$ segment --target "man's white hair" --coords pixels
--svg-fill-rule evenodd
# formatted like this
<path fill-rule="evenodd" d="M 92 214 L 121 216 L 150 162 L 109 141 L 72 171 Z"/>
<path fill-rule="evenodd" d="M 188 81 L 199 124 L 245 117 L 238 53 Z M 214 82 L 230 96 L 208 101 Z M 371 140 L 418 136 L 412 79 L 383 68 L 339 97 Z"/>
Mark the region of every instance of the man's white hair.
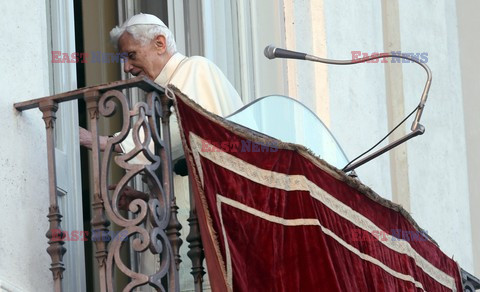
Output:
<path fill-rule="evenodd" d="M 143 24 L 125 25 L 129 23 L 127 20 L 122 26 L 118 26 L 114 28 L 110 31 L 110 36 L 111 40 L 116 48 L 118 48 L 118 42 L 121 36 L 126 32 L 132 35 L 133 38 L 138 41 L 143 45 L 145 45 L 149 43 L 159 35 L 165 36 L 166 42 L 167 52 L 171 54 L 175 53 L 177 51 L 173 33 L 165 26 L 154 24 Z"/>

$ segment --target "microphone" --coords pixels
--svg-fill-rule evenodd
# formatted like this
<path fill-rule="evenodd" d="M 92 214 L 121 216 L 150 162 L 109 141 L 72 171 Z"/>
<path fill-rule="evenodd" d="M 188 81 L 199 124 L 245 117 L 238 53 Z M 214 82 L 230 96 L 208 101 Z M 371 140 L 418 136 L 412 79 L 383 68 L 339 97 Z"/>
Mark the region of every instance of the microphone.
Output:
<path fill-rule="evenodd" d="M 411 115 L 416 112 L 416 115 L 411 127 L 412 132 L 380 149 L 374 153 L 355 163 L 354 162 L 375 148 L 377 145 L 391 134 L 393 130 L 376 145 L 350 162 L 342 169 L 344 172 L 348 172 L 388 151 L 414 137 L 423 134 L 425 130 L 424 126 L 420 124 L 420 120 L 428 95 L 432 78 L 431 70 L 426 64 L 422 63 L 418 60 L 408 56 L 400 56 L 392 54 L 382 54 L 354 60 L 338 60 L 321 58 L 303 53 L 277 48 L 272 45 L 270 45 L 265 48 L 264 53 L 268 59 L 280 58 L 297 59 L 336 65 L 351 65 L 365 62 L 371 60 L 387 57 L 395 57 L 409 60 L 419 65 L 424 68 L 427 74 L 427 80 L 421 98 L 420 103 L 413 112 L 398 125 L 394 129 L 394 130 L 401 124 Z"/>
<path fill-rule="evenodd" d="M 268 59 L 281 58 L 297 59 L 304 60 L 308 60 L 307 55 L 308 54 L 288 50 L 284 49 L 278 48 L 272 45 L 270 45 L 265 48 L 264 53 L 264 54 Z"/>

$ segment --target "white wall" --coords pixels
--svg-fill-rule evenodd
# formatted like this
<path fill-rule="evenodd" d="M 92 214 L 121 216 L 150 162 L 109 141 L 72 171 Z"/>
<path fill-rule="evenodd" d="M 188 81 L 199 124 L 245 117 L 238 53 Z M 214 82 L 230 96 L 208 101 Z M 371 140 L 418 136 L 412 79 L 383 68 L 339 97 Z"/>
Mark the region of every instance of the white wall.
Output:
<path fill-rule="evenodd" d="M 345 66 L 328 65 L 328 77 L 331 129 L 349 158 L 353 159 L 371 147 L 388 133 L 387 104 L 385 85 L 385 73 L 383 64 L 367 63 Z M 326 34 L 327 58 L 334 59 L 348 60 L 352 58 L 351 51 L 360 51 L 370 54 L 374 52 L 383 52 L 382 19 L 381 1 L 360 1 L 354 2 L 342 0 L 336 1 L 326 0 L 324 6 Z M 382 196 L 388 199 L 392 199 L 391 182 L 389 172 L 389 157 L 386 153 L 373 161 L 360 167 L 356 171 L 362 181 Z"/>
<path fill-rule="evenodd" d="M 473 253 L 474 253 L 475 275 L 480 275 L 480 184 L 479 176 L 480 162 L 479 148 L 480 150 L 480 99 L 478 98 L 480 91 L 480 84 L 479 80 L 480 72 L 480 56 L 477 51 L 480 51 L 480 38 L 472 38 L 472 35 L 478 34 L 480 27 L 480 19 L 477 12 L 480 11 L 480 1 L 456 1 L 457 13 L 462 80 L 462 88 L 464 109 L 465 129 L 465 135 L 467 147 L 467 158 L 469 177 L 470 207 Z"/>
<path fill-rule="evenodd" d="M 18 1 L 2 1 L 0 5 L 3 12 L 0 22 L 0 89 L 1 138 L 0 149 L 0 213 L 2 217 L 0 232 L 0 281 L 5 286 L 17 287 L 21 291 L 52 291 L 52 275 L 49 269 L 50 258 L 46 251 L 47 241 L 45 234 L 48 229 L 48 197 L 45 128 L 40 112 L 36 110 L 20 113 L 13 108 L 13 103 L 37 97 L 46 96 L 49 92 L 46 11 L 44 1 L 16 0 Z"/>
<path fill-rule="evenodd" d="M 462 74 L 460 68 L 456 7 L 454 2 L 442 0 L 422 2 L 408 0 L 399 2 L 401 42 L 403 51 L 428 52 L 428 63 L 433 73 L 432 85 L 422 121 L 426 128 L 425 134 L 408 143 L 408 151 L 411 210 L 412 215 L 423 228 L 435 239 L 446 254 L 454 257 L 464 269 L 473 273 L 472 241 L 469 208 L 469 196 L 462 89 Z M 410 109 L 416 105 L 423 86 L 415 86 L 426 80 L 423 70 L 409 66 L 403 66 L 404 76 L 405 108 Z"/>

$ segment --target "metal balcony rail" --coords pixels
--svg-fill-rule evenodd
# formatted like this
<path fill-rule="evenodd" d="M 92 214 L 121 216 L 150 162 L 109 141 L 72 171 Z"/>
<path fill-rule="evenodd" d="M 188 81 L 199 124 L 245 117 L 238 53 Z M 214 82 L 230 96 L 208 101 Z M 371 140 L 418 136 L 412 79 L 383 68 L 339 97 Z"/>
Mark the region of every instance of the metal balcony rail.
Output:
<path fill-rule="evenodd" d="M 179 291 L 179 282 L 178 273 L 181 260 L 179 250 L 182 243 L 180 236 L 181 225 L 177 218 L 178 207 L 176 206 L 173 185 L 170 132 L 169 120 L 171 113 L 172 100 L 165 95 L 163 89 L 153 82 L 143 77 L 138 77 L 133 79 L 80 89 L 60 94 L 18 103 L 14 105 L 17 110 L 22 111 L 38 107 L 42 113 L 46 128 L 50 208 L 47 216 L 51 226 L 46 234 L 49 246 L 47 251 L 51 257 L 51 267 L 54 283 L 54 291 L 62 291 L 62 274 L 66 268 L 62 259 L 66 251 L 63 241 L 53 237 L 53 233 L 61 229 L 62 216 L 58 207 L 55 161 L 55 142 L 54 127 L 59 103 L 83 98 L 86 103 L 93 140 L 92 144 L 91 169 L 93 176 L 92 228 L 95 232 L 108 233 L 108 227 L 112 221 L 123 229 L 113 238 L 95 241 L 95 254 L 99 271 L 100 291 L 118 291 L 114 285 L 113 272 L 116 267 L 131 280 L 122 291 L 131 291 L 137 287 L 148 285 L 159 291 Z M 160 264 L 155 273 L 150 275 L 142 274 L 123 263 L 120 254 L 121 247 L 129 241 L 121 240 L 126 237 L 131 239 L 131 248 L 137 253 L 151 252 L 159 255 Z M 189 221 L 191 227 L 188 239 L 192 248 L 188 254 L 193 263 L 192 273 L 195 280 L 195 291 L 202 291 L 203 262 L 203 253 L 195 209 L 191 209 Z M 134 214 L 128 219 L 121 214 L 118 204 L 123 190 L 132 179 L 140 174 L 150 189 L 148 201 L 136 199 L 130 203 L 129 210 Z M 98 120 L 100 116 L 108 118 L 114 115 L 117 110 L 121 110 L 123 121 L 121 132 L 108 140 L 101 157 L 98 132 Z M 146 93 L 145 101 L 141 101 L 130 108 L 127 97 L 121 90 L 137 87 Z M 115 191 L 109 191 L 109 167 L 114 162 L 124 170 L 124 176 L 116 183 Z M 113 149 L 131 132 L 135 148 L 122 155 L 114 156 Z M 128 162 L 134 157 L 143 154 L 150 164 L 134 164 Z M 154 153 L 148 147 L 152 141 L 156 147 Z"/>

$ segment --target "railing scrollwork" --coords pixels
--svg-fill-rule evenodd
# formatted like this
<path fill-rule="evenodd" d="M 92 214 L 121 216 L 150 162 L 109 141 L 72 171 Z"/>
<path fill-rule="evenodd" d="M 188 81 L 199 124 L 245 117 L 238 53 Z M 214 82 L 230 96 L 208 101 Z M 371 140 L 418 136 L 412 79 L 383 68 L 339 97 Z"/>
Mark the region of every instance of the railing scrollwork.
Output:
<path fill-rule="evenodd" d="M 179 251 L 181 243 L 180 234 L 181 225 L 178 221 L 173 186 L 169 122 L 171 101 L 163 93 L 163 89 L 148 79 L 139 77 L 132 79 L 78 90 L 43 98 L 15 104 L 18 110 L 40 108 L 46 125 L 48 154 L 50 205 L 48 216 L 50 223 L 50 228 L 46 235 L 49 240 L 48 252 L 52 260 L 51 267 L 55 285 L 55 291 L 62 291 L 62 274 L 65 269 L 62 259 L 65 252 L 63 240 L 52 240 L 52 232 L 61 230 L 60 225 L 62 216 L 59 211 L 56 192 L 54 134 L 55 114 L 58 108 L 58 103 L 80 98 L 84 98 L 86 102 L 92 139 L 92 148 L 91 163 L 93 180 L 92 225 L 93 231 L 107 234 L 110 221 L 123 229 L 113 238 L 103 238 L 95 241 L 95 255 L 99 269 L 100 291 L 117 291 L 113 277 L 115 266 L 131 280 L 121 291 L 131 291 L 137 287 L 148 285 L 159 291 L 179 291 L 178 269 L 181 261 Z M 120 251 L 129 241 L 131 249 L 137 253 L 159 254 L 160 264 L 153 274 L 148 275 L 134 269 L 123 262 Z M 148 199 L 133 199 L 127 207 L 133 216 L 125 217 L 119 207 L 119 201 L 129 183 L 139 174 L 148 187 Z M 102 155 L 100 152 L 98 121 L 100 117 L 108 118 L 112 116 L 120 110 L 123 120 L 121 131 L 108 139 Z M 128 100 L 121 90 L 132 87 L 142 88 L 147 94 L 144 101 L 140 101 L 130 109 Z M 117 183 L 109 182 L 109 173 L 112 163 L 123 169 L 125 173 Z M 114 154 L 115 147 L 126 139 L 132 139 L 134 147 L 121 155 Z M 140 158 L 145 161 L 141 163 L 133 158 Z"/>

